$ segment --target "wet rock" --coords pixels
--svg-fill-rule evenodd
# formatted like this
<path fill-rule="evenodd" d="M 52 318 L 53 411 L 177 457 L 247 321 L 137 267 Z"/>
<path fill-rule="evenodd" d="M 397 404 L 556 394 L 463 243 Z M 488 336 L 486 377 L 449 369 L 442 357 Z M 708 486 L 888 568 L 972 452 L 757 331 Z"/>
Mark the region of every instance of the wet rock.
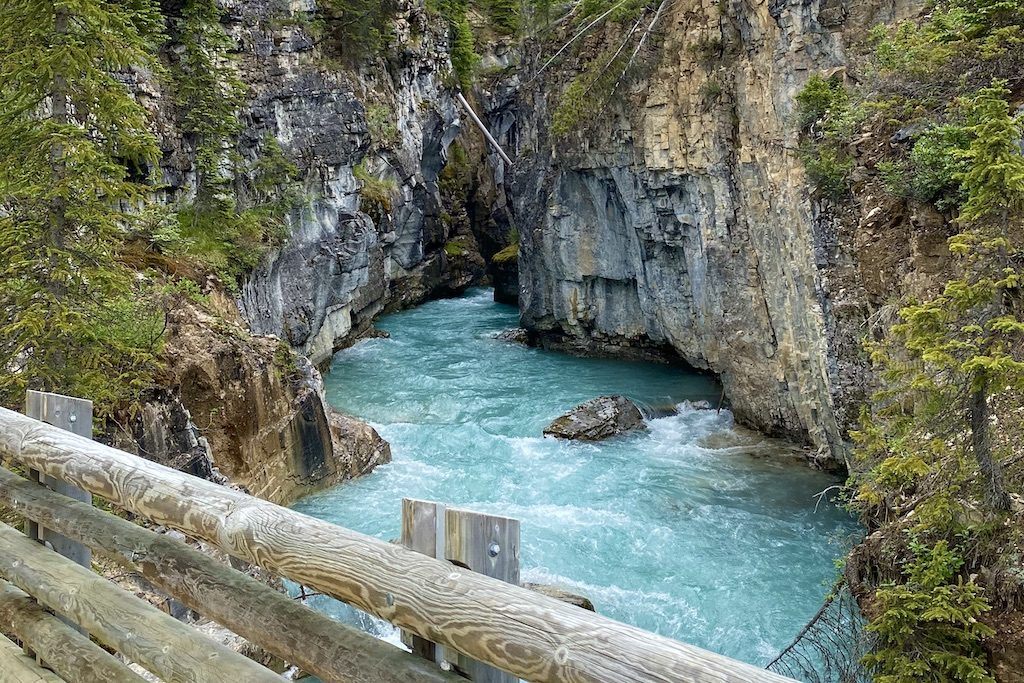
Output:
<path fill-rule="evenodd" d="M 645 423 L 641 412 L 633 402 L 622 395 L 598 397 L 582 404 L 552 422 L 544 431 L 544 435 L 551 435 L 557 438 L 593 441 L 601 440 L 628 431 L 645 428 Z"/>
<path fill-rule="evenodd" d="M 392 456 L 390 446 L 369 424 L 330 409 L 329 421 L 335 464 L 341 479 L 354 478 L 368 473 L 379 465 L 391 462 Z"/>
<path fill-rule="evenodd" d="M 496 335 L 495 338 L 502 341 L 526 345 L 530 343 L 528 331 L 522 328 L 512 328 L 501 332 Z"/>
<path fill-rule="evenodd" d="M 499 303 L 518 305 L 519 293 L 518 244 L 497 253 L 492 260 L 490 268 L 494 287 L 494 300 Z"/>
<path fill-rule="evenodd" d="M 277 339 L 249 333 L 230 301 L 227 309 L 216 312 L 185 302 L 170 311 L 162 359 L 166 368 L 160 388 L 147 396 L 140 410 L 127 422 L 127 434 L 117 435 L 109 442 L 144 457 L 218 483 L 233 483 L 252 495 L 285 505 L 303 496 L 367 472 L 391 458 L 388 444 L 367 424 L 334 412 L 324 400 L 321 373 L 305 358 Z"/>
<path fill-rule="evenodd" d="M 361 336 L 361 339 L 377 339 L 382 338 L 386 339 L 391 337 L 390 332 L 379 329 L 371 325 Z"/>
<path fill-rule="evenodd" d="M 515 119 L 514 133 L 497 137 L 516 151 L 516 172 L 508 190 L 520 236 L 518 267 L 522 324 L 543 342 L 553 338 L 565 349 L 625 355 L 642 345 L 667 345 L 691 366 L 721 375 L 737 421 L 767 433 L 808 442 L 825 458 L 844 459 L 846 430 L 856 426 L 857 408 L 871 389 L 861 344 L 868 315 L 892 297 L 908 267 L 915 266 L 917 243 L 902 222 L 873 239 L 841 212 L 833 212 L 808 190 L 806 171 L 787 146 L 799 143 L 794 118 L 795 97 L 811 75 L 856 77 L 849 46 L 860 42 L 873 25 L 915 15 L 914 2 L 771 1 L 734 5 L 729 22 L 720 24 L 716 13 L 668 6 L 663 38 L 648 78 L 636 80 L 629 97 L 617 98 L 571 135 L 572 144 L 553 145 L 550 136 L 553 99 L 536 97 L 535 92 L 562 93 L 578 72 L 577 64 L 554 65 L 524 88 L 511 77 L 493 87 L 485 110 L 489 124 Z M 734 77 L 724 79 L 714 104 L 706 97 L 710 73 L 705 54 L 688 48 L 694 35 L 710 36 Z M 869 300 L 863 280 L 882 272 L 895 286 Z M 581 59 L 592 59 L 617 45 L 610 38 L 581 50 Z M 889 257 L 884 269 L 872 268 L 862 257 L 875 252 Z M 713 1 L 692 4 L 710 10 Z M 873 142 L 888 145 L 888 135 Z"/>
<path fill-rule="evenodd" d="M 533 583 L 523 583 L 523 587 L 538 593 L 581 608 L 593 612 L 597 612 L 593 603 L 587 596 L 574 593 L 562 588 L 550 585 Z"/>

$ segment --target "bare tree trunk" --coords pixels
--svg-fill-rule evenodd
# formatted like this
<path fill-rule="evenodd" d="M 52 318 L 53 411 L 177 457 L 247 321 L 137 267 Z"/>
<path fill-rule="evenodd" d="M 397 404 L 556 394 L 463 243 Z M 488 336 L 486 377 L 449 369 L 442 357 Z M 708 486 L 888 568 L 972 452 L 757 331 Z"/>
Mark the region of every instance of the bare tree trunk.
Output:
<path fill-rule="evenodd" d="M 996 511 L 1005 512 L 1010 510 L 1011 501 L 1006 490 L 1002 467 L 992 454 L 988 401 L 988 381 L 985 377 L 979 387 L 971 392 L 968 412 L 971 426 L 973 451 L 984 481 L 986 498 L 991 508 Z"/>

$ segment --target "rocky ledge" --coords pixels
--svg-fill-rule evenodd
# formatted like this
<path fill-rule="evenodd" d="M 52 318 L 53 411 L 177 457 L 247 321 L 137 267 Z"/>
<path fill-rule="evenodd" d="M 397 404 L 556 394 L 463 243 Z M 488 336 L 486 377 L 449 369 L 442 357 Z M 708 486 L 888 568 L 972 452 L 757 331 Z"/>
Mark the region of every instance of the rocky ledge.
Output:
<path fill-rule="evenodd" d="M 646 427 L 643 417 L 638 407 L 626 397 L 620 395 L 597 397 L 580 405 L 552 422 L 543 433 L 557 438 L 592 441 L 602 440 L 631 430 L 642 429 Z"/>

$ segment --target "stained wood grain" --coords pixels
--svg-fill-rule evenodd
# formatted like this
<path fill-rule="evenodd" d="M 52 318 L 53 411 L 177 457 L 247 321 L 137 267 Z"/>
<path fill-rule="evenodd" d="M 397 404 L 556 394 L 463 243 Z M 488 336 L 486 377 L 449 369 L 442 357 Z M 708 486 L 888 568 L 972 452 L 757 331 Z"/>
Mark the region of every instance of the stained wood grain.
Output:
<path fill-rule="evenodd" d="M 402 545 L 428 556 L 448 561 L 477 573 L 516 585 L 520 582 L 519 552 L 520 528 L 518 520 L 450 507 L 438 502 L 412 499 L 402 499 Z M 474 683 L 517 683 L 517 677 L 461 654 L 452 649 L 438 646 L 414 635 L 403 633 L 403 641 L 417 654 L 427 659 L 448 663 Z"/>
<path fill-rule="evenodd" d="M 144 683 L 144 679 L 134 673 L 123 663 L 61 620 L 46 611 L 30 596 L 4 580 L 0 579 L 0 623 L 10 627 L 14 634 L 64 679 L 78 683 Z"/>
<path fill-rule="evenodd" d="M 156 533 L 81 502 L 74 501 L 0 468 L 0 502 L 60 533 L 90 545 L 94 551 L 140 573 L 148 581 L 190 607 L 277 656 L 328 682 L 379 683 L 402 681 L 414 683 L 456 683 L 462 679 L 359 630 L 341 624 L 180 541 Z M 5 613 L 0 599 L 0 621 Z"/>
<path fill-rule="evenodd" d="M 62 683 L 62 679 L 52 672 L 45 670 L 37 664 L 34 658 L 24 654 L 21 648 L 0 634 L 0 683 Z"/>
<path fill-rule="evenodd" d="M 0 408 L 0 451 L 24 464 L 78 486 L 152 520 L 214 543 L 233 555 L 331 595 L 416 634 L 531 681 L 616 683 L 656 681 L 666 683 L 777 683 L 791 679 L 582 610 L 516 586 L 458 569 L 452 565 L 237 492 L 48 426 L 11 411 Z"/>
<path fill-rule="evenodd" d="M 211 640 L 140 599 L 123 591 L 112 583 L 37 543 L 9 526 L 0 523 L 0 576 L 34 597 L 42 604 L 75 621 L 105 645 L 116 650 L 169 683 L 208 683 L 212 681 L 243 681 L 255 683 L 280 683 L 283 679 L 249 659 Z"/>
<path fill-rule="evenodd" d="M 443 558 L 465 567 L 476 573 L 518 586 L 520 585 L 520 563 L 519 558 L 520 536 L 520 520 L 449 507 L 445 510 L 445 550 Z M 517 683 L 516 677 L 463 655 L 457 655 L 456 668 L 475 683 Z"/>
<path fill-rule="evenodd" d="M 444 546 L 444 505 L 436 502 L 410 499 L 402 499 L 402 518 L 400 543 L 405 547 L 429 557 L 443 556 Z M 443 648 L 428 640 L 404 630 L 401 635 L 402 642 L 417 656 L 441 665 L 446 661 L 446 655 Z"/>

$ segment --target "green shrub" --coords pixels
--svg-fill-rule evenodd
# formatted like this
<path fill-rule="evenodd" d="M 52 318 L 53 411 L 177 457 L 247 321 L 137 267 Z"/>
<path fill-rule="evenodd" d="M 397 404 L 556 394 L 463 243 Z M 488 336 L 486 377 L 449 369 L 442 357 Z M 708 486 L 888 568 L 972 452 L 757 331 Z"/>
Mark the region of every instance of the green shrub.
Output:
<path fill-rule="evenodd" d="M 959 203 L 960 197 L 958 175 L 964 168 L 964 162 L 961 155 L 969 142 L 962 126 L 951 124 L 938 126 L 933 126 L 917 137 L 909 156 L 911 179 L 910 183 L 913 197 L 925 201 L 937 201 L 939 208 L 948 208 Z"/>
<path fill-rule="evenodd" d="M 449 146 L 447 153 L 447 162 L 439 175 L 438 182 L 440 193 L 446 200 L 464 202 L 470 186 L 472 171 L 466 151 L 460 143 L 456 141 Z"/>
<path fill-rule="evenodd" d="M 323 18 L 323 36 L 331 54 L 340 59 L 343 65 L 352 66 L 363 60 L 381 55 L 391 45 L 393 33 L 392 22 L 396 8 L 394 0 L 321 0 L 316 4 Z"/>
<path fill-rule="evenodd" d="M 1005 62 L 999 69 L 1008 76 L 1019 71 L 1021 60 L 1019 47 L 1024 40 L 1024 3 L 1020 0 L 946 0 L 936 4 L 924 22 L 903 21 L 893 30 L 878 26 L 871 34 L 878 63 L 884 70 L 912 77 L 929 79 L 942 74 L 943 69 L 953 61 L 971 60 L 981 62 L 999 59 Z"/>
<path fill-rule="evenodd" d="M 444 246 L 444 250 L 447 256 L 452 257 L 459 257 L 465 255 L 468 251 L 464 245 L 457 239 L 447 242 Z"/>
<path fill-rule="evenodd" d="M 699 91 L 702 98 L 707 104 L 711 104 L 719 100 L 724 92 L 724 88 L 721 82 L 718 78 L 708 78 L 700 87 Z"/>
<path fill-rule="evenodd" d="M 484 4 L 484 8 L 491 23 L 495 28 L 504 33 L 509 34 L 514 34 L 518 31 L 520 24 L 520 2 L 517 0 L 487 0 Z"/>
<path fill-rule="evenodd" d="M 800 152 L 808 177 L 815 186 L 820 194 L 834 200 L 842 199 L 849 191 L 849 179 L 855 165 L 854 160 L 843 152 L 827 145 L 805 145 Z"/>
<path fill-rule="evenodd" d="M 365 159 L 353 168 L 353 176 L 361 182 L 360 195 L 361 199 L 367 203 L 365 211 L 378 221 L 390 212 L 392 205 L 392 195 L 396 188 L 394 180 L 378 177 L 370 172 Z"/>
<path fill-rule="evenodd" d="M 517 260 L 519 255 L 519 244 L 517 240 L 496 253 L 492 258 L 492 262 L 499 264 L 505 264 Z"/>
<path fill-rule="evenodd" d="M 186 253 L 217 274 L 229 292 L 237 292 L 242 277 L 259 263 L 262 256 L 269 250 L 282 244 L 287 235 L 286 225 L 274 208 L 260 207 L 237 211 L 231 205 L 200 205 L 193 203 L 179 207 L 178 214 L 181 235 L 187 242 Z"/>
<path fill-rule="evenodd" d="M 798 121 L 801 130 L 807 130 L 831 113 L 849 107 L 849 97 L 841 81 L 835 77 L 826 79 L 817 74 L 810 77 L 804 87 L 796 96 Z"/>
<path fill-rule="evenodd" d="M 865 658 L 865 663 L 874 669 L 876 683 L 919 683 L 926 681 L 957 683 L 991 683 L 994 679 L 987 673 L 981 641 L 994 631 L 977 620 L 991 609 L 979 586 L 959 573 L 964 563 L 963 559 L 951 550 L 946 541 L 942 540 L 931 546 L 916 542 L 911 543 L 913 558 L 904 569 L 905 582 L 885 584 L 876 591 L 879 615 L 866 628 L 878 637 L 876 650 Z"/>
<path fill-rule="evenodd" d="M 366 118 L 368 130 L 372 143 L 379 148 L 395 145 L 399 139 L 399 132 L 392 116 L 391 109 L 385 105 L 377 104 L 372 104 L 366 107 Z"/>
<path fill-rule="evenodd" d="M 565 137 L 575 129 L 583 118 L 587 110 L 587 84 L 585 76 L 578 76 L 572 80 L 560 99 L 552 115 L 551 122 L 551 132 L 556 138 Z"/>
<path fill-rule="evenodd" d="M 895 197 L 905 197 L 910 196 L 911 186 L 909 181 L 910 169 L 906 161 L 890 160 L 879 161 L 876 168 L 886 192 Z"/>

